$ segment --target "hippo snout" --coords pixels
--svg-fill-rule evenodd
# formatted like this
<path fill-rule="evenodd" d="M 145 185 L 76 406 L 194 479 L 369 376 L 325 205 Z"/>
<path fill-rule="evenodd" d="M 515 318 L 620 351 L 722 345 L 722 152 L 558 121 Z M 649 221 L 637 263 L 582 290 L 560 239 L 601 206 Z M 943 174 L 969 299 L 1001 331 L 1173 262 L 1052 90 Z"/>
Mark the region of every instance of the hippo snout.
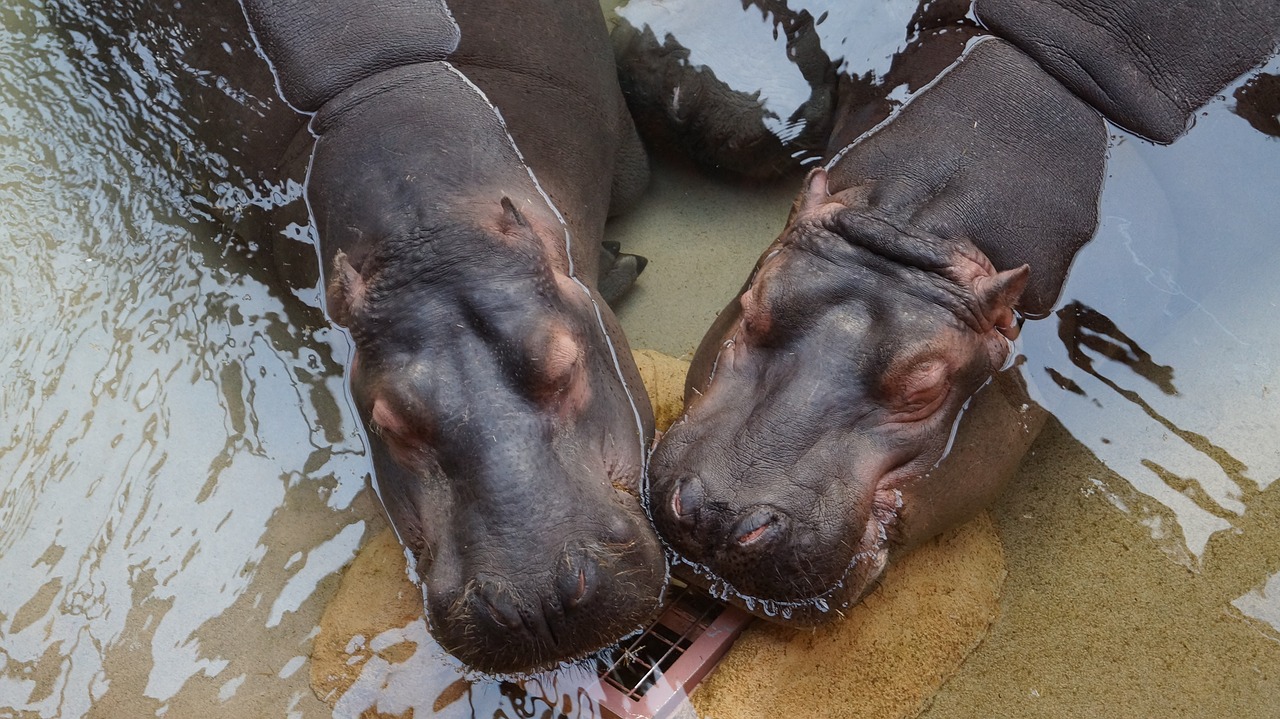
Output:
<path fill-rule="evenodd" d="M 671 484 L 668 500 L 658 514 L 657 523 L 664 536 L 689 558 L 694 559 L 703 553 L 698 548 L 726 551 L 765 551 L 770 547 L 785 540 L 791 522 L 778 508 L 768 505 L 757 506 L 735 515 L 718 506 L 707 506 L 705 486 L 697 476 L 690 475 L 680 478 Z"/>
<path fill-rule="evenodd" d="M 728 585 L 732 592 L 745 598 L 779 601 L 805 601 L 823 594 L 844 579 L 856 552 L 855 543 L 840 541 L 836 535 L 850 531 L 844 524 L 825 521 L 816 512 L 791 510 L 774 502 L 741 503 L 729 501 L 742 495 L 730 492 L 716 497 L 707 479 L 693 473 L 679 473 L 667 481 L 654 481 L 653 519 L 661 536 L 680 558 Z"/>
<path fill-rule="evenodd" d="M 640 628 L 655 615 L 667 575 L 661 547 L 654 540 L 634 539 L 623 546 L 588 543 L 560 552 L 555 562 L 541 571 L 528 567 L 506 571 L 476 572 L 464 586 L 442 587 L 443 581 L 428 582 L 427 607 L 433 633 L 444 649 L 474 669 L 491 674 L 510 675 L 550 669 L 564 661 L 585 657 Z"/>
<path fill-rule="evenodd" d="M 600 585 L 602 570 L 599 562 L 592 557 L 579 555 L 575 557 L 566 557 L 566 568 L 557 576 L 557 590 L 561 607 L 567 610 L 574 610 L 588 602 Z"/>
<path fill-rule="evenodd" d="M 566 558 L 565 567 L 554 578 L 554 590 L 539 601 L 532 601 L 518 593 L 517 588 L 502 578 L 488 575 L 477 577 L 470 605 L 465 611 L 471 613 L 470 620 L 475 625 L 483 624 L 483 620 L 490 620 L 504 631 L 512 633 L 526 643 L 544 642 L 554 646 L 560 644 L 562 637 L 568 639 L 575 633 L 572 624 L 575 619 L 574 613 L 586 605 L 599 587 L 603 569 L 598 561 L 589 557 Z"/>
<path fill-rule="evenodd" d="M 696 530 L 699 517 L 705 497 L 705 488 L 695 475 L 679 479 L 672 488 L 669 506 L 671 515 L 675 522 L 686 530 Z"/>

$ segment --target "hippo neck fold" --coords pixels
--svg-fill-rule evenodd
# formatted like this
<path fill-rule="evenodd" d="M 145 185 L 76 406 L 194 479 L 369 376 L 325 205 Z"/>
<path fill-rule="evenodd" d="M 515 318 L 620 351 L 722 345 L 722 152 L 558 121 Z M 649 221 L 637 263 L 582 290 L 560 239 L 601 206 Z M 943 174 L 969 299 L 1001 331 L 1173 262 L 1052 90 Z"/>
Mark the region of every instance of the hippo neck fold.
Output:
<path fill-rule="evenodd" d="M 962 236 L 940 237 L 894 221 L 867 208 L 843 210 L 834 219 L 834 231 L 845 242 L 872 257 L 860 257 L 866 265 L 894 278 L 906 280 L 900 285 L 902 290 L 949 310 L 968 327 L 976 332 L 985 332 L 991 328 L 991 322 L 973 289 L 973 284 L 978 278 L 995 274 L 991 261 L 975 244 Z"/>
<path fill-rule="evenodd" d="M 969 239 L 1001 271 L 1028 264 L 1033 272 L 1018 309 L 1028 316 L 1042 316 L 1049 311 L 1060 292 L 1075 254 L 1093 235 L 1097 222 L 1107 137 L 1101 116 L 1024 54 L 1002 40 L 986 38 L 972 44 L 963 57 L 901 107 L 898 113 L 848 144 L 840 143 L 828 149 L 832 159 L 827 163 L 832 193 L 856 195 L 867 210 L 921 236 Z"/>
<path fill-rule="evenodd" d="M 996 329 L 1010 337 L 1017 335 L 1011 307 L 1023 290 L 1030 271 L 1026 266 L 999 273 L 985 253 L 962 232 L 940 235 L 918 227 L 897 214 L 867 201 L 866 188 L 854 187 L 829 195 L 828 172 L 819 168 L 811 172 L 784 234 L 759 262 L 742 297 L 744 308 L 757 305 L 752 288 L 762 277 L 788 271 L 776 269 L 783 261 L 777 257 L 783 249 L 799 250 L 838 267 L 839 271 L 822 283 L 826 288 L 807 301 L 816 306 L 837 305 L 854 298 L 882 305 L 881 295 L 903 293 L 945 310 L 978 335 Z M 774 300 L 783 311 L 793 302 L 780 298 Z M 804 284 L 813 285 L 819 281 L 811 277 Z"/>

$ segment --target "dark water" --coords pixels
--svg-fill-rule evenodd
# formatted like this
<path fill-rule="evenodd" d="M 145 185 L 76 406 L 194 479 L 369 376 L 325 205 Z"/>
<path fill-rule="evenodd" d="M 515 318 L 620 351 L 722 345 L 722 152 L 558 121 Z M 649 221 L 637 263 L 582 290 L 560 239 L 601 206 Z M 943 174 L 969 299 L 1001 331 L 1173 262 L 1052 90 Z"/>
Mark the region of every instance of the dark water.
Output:
<path fill-rule="evenodd" d="M 330 713 L 307 686 L 309 646 L 340 569 L 384 520 L 365 487 L 364 442 L 341 377 L 351 345 L 315 308 L 315 288 L 290 289 L 278 279 L 266 252 L 227 233 L 207 212 L 220 187 L 193 179 L 197 172 L 233 177 L 226 158 L 202 146 L 169 78 L 183 73 L 150 49 L 164 30 L 148 26 L 106 42 L 85 5 L 20 0 L 0 8 L 0 463 L 0 716 L 322 716 Z M 1274 207 L 1280 191 L 1280 144 L 1231 113 L 1229 95 L 1213 103 L 1185 139 L 1166 149 L 1115 133 L 1099 234 L 1078 260 L 1056 316 L 1029 324 L 1021 341 L 1031 382 L 1056 416 L 1007 497 L 995 508 L 1011 567 L 1002 614 L 988 639 L 934 701 L 930 716 L 1262 716 L 1280 703 L 1280 404 L 1280 240 Z M 784 221 L 794 187 L 735 187 L 664 165 L 644 206 L 611 232 L 653 263 L 621 314 L 634 346 L 687 353 Z M 420 648 L 399 668 L 373 667 L 338 715 L 351 716 L 378 700 L 388 712 L 415 706 L 422 716 L 460 674 L 415 624 L 392 631 Z M 484 683 L 444 708 L 449 716 L 541 716 L 549 704 Z M 570 679 L 536 690 L 585 717 L 591 706 Z"/>

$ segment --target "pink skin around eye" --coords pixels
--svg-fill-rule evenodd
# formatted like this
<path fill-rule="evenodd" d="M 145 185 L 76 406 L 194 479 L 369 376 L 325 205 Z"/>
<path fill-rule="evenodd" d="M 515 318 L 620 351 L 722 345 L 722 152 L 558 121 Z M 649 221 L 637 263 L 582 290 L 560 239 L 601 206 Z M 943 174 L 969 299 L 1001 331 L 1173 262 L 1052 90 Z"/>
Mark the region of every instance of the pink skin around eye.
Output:
<path fill-rule="evenodd" d="M 378 397 L 374 402 L 370 417 L 373 424 L 381 428 L 395 437 L 403 437 L 406 433 L 406 425 L 401 415 L 394 410 L 384 398 Z"/>
<path fill-rule="evenodd" d="M 551 330 L 551 337 L 543 358 L 542 372 L 548 384 L 546 396 L 557 398 L 559 412 L 570 414 L 576 414 L 585 407 L 592 393 L 583 368 L 584 352 L 581 345 L 566 327 L 557 327 Z"/>
<path fill-rule="evenodd" d="M 922 420 L 933 414 L 941 404 L 946 395 L 948 369 L 946 363 L 940 360 L 935 359 L 925 361 L 911 368 L 906 376 L 891 380 L 895 386 L 890 387 L 891 407 L 890 422 L 910 422 Z"/>

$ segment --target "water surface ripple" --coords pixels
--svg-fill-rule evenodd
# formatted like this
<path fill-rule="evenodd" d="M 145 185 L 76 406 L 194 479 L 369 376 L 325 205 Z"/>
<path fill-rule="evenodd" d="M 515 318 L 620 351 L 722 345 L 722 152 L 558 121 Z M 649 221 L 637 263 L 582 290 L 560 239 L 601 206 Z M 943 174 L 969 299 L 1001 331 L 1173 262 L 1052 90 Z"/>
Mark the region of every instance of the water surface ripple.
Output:
<path fill-rule="evenodd" d="M 341 374 L 351 345 L 317 310 L 315 287 L 290 288 L 277 278 L 268 248 L 237 238 L 211 219 L 211 207 L 297 202 L 298 187 L 246 187 L 231 156 L 198 141 L 200 122 L 183 110 L 174 78 L 198 79 L 245 107 L 270 113 L 278 101 L 174 60 L 191 36 L 164 23 L 110 23 L 121 2 L 15 0 L 0 7 L 0 469 L 0 716 L 328 716 L 332 711 L 310 693 L 306 656 L 340 569 L 384 521 L 364 482 L 370 465 Z M 1230 90 L 1209 106 L 1187 137 L 1164 149 L 1115 131 L 1098 235 L 1079 257 L 1055 315 L 1028 324 L 1021 342 L 1028 379 L 1055 417 L 995 512 L 1010 564 L 1002 617 L 962 670 L 934 700 L 926 716 L 1258 716 L 1280 704 L 1280 355 L 1280 238 L 1273 209 L 1280 192 L 1280 144 L 1234 114 Z M 611 225 L 610 234 L 652 263 L 620 314 L 634 346 L 687 354 L 785 219 L 796 186 L 734 187 L 661 164 L 643 207 Z M 430 714 L 443 696 L 445 716 L 538 716 L 553 706 L 587 717 L 592 702 L 570 677 L 533 686 L 531 698 L 496 682 L 457 689 L 459 672 L 413 623 L 367 642 L 412 642 L 419 650 L 399 670 L 373 662 L 338 715 L 354 715 L 374 704 Z"/>

